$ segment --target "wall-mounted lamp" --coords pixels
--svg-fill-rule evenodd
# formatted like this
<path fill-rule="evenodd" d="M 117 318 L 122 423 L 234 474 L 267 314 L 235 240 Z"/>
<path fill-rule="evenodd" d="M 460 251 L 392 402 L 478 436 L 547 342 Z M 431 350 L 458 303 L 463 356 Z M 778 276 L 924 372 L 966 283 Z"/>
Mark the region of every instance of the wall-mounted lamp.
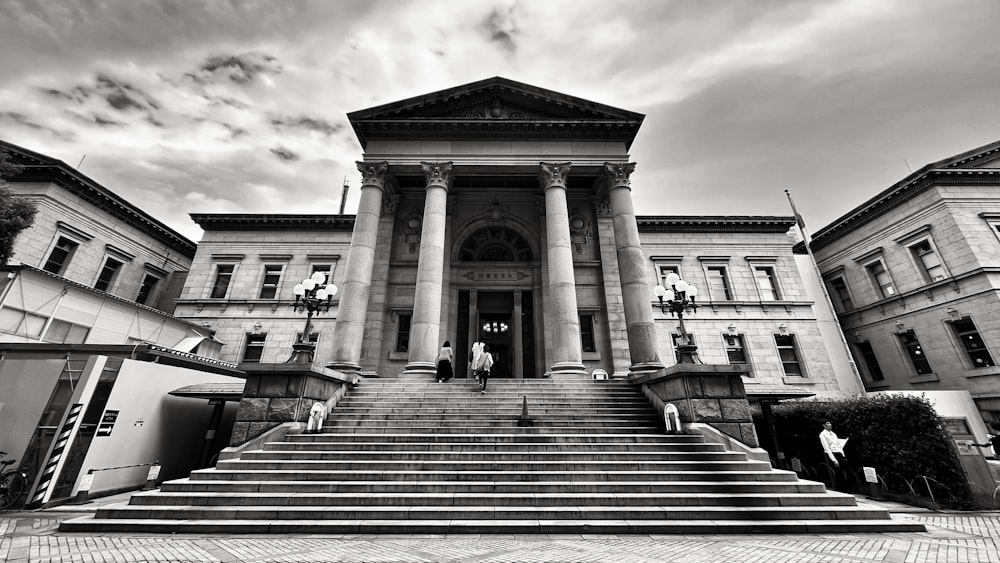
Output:
<path fill-rule="evenodd" d="M 786 324 L 783 323 L 778 325 L 778 329 L 779 333 L 783 336 L 787 336 L 788 334 L 788 328 Z"/>
<path fill-rule="evenodd" d="M 738 334 L 736 325 L 734 324 L 729 324 L 727 327 L 728 334 L 731 336 L 735 336 Z"/>

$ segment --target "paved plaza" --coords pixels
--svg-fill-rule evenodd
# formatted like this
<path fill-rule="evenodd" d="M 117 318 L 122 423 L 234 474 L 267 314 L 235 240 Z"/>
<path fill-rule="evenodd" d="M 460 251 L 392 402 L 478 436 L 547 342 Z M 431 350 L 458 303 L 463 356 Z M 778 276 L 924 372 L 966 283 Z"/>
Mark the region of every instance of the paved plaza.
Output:
<path fill-rule="evenodd" d="M 127 501 L 127 495 L 75 507 L 63 507 L 41 511 L 0 513 L 0 560 L 11 562 L 199 562 L 276 561 L 416 563 L 437 562 L 589 562 L 640 563 L 665 562 L 692 563 L 784 562 L 807 563 L 869 562 L 916 563 L 928 562 L 953 563 L 1000 562 L 1000 512 L 955 513 L 935 512 L 882 502 L 895 518 L 916 520 L 927 525 L 928 533 L 761 536 L 584 535 L 543 536 L 464 535 L 460 536 L 398 535 L 249 536 L 116 534 L 64 534 L 57 531 L 59 521 L 92 512 L 99 505 Z M 873 503 L 867 498 L 859 497 L 859 503 Z"/>

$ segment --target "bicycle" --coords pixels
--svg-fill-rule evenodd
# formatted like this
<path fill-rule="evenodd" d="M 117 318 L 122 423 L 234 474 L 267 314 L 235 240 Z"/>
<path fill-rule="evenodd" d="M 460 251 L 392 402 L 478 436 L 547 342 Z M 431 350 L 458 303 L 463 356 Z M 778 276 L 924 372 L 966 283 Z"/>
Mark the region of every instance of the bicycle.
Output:
<path fill-rule="evenodd" d="M 7 469 L 7 467 L 15 463 L 15 459 L 0 461 L 0 510 L 4 510 L 13 506 L 20 498 L 26 488 L 27 480 L 27 474 L 21 471 L 14 469 Z M 6 455 L 6 452 L 0 451 L 0 456 Z"/>

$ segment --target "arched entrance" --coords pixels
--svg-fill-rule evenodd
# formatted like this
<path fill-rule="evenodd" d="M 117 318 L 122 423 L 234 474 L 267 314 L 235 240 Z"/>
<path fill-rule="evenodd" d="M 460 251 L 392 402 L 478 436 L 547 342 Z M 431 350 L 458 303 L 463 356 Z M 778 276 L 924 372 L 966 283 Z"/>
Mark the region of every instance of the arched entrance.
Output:
<path fill-rule="evenodd" d="M 460 356 L 464 361 L 472 342 L 479 336 L 489 345 L 496 362 L 491 376 L 503 378 L 531 378 L 541 376 L 536 364 L 537 355 L 535 301 L 539 277 L 539 265 L 535 258 L 536 251 L 528 240 L 514 229 L 500 225 L 491 225 L 474 230 L 464 237 L 455 254 L 455 285 L 458 289 L 457 328 Z M 457 377 L 469 377 L 467 367 L 463 361 L 458 363 Z"/>

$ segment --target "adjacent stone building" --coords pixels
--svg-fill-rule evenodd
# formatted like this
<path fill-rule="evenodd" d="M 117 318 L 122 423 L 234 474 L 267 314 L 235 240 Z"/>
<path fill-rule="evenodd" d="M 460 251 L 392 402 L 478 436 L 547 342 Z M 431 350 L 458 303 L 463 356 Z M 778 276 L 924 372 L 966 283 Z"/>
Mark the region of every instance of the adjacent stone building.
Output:
<path fill-rule="evenodd" d="M 357 215 L 282 215 L 192 214 L 205 232 L 177 308 L 177 315 L 212 328 L 227 345 L 222 359 L 237 362 L 283 362 L 304 329 L 305 313 L 293 311 L 293 286 L 316 271 L 328 272 L 337 289 L 328 310 L 313 317 L 310 337 L 317 342 L 316 362 L 343 372 L 382 377 L 404 374 L 431 377 L 440 345 L 448 339 L 461 358 L 480 334 L 496 355 L 495 377 L 536 378 L 561 373 L 607 373 L 614 378 L 673 365 L 677 320 L 660 311 L 652 289 L 672 270 L 700 289 L 700 309 L 685 320 L 706 362 L 747 364 L 749 386 L 764 396 L 785 388 L 801 395 L 842 396 L 792 253 L 791 217 L 636 217 L 631 190 L 662 189 L 643 185 L 627 153 L 644 116 L 498 77 L 352 113 L 348 116 L 365 152 L 361 163 L 361 200 Z M 457 362 L 458 377 L 466 377 L 464 361 Z"/>
<path fill-rule="evenodd" d="M 922 167 L 816 233 L 811 246 L 868 391 L 895 390 L 969 390 L 985 420 L 1000 421 L 1000 292 L 1000 141 Z"/>

